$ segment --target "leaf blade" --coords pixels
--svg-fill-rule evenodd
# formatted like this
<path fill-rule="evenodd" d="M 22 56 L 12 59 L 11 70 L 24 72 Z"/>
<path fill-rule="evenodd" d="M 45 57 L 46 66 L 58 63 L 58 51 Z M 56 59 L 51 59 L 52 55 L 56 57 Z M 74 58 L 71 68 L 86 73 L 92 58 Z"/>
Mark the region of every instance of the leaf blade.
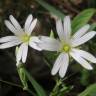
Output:
<path fill-rule="evenodd" d="M 35 80 L 27 71 L 24 67 L 24 69 L 25 73 L 29 81 L 30 81 L 38 95 L 39 96 L 46 96 L 46 94 L 44 90 Z"/>
<path fill-rule="evenodd" d="M 34 0 L 37 2 L 43 7 L 51 13 L 57 16 L 63 20 L 63 19 L 65 15 L 63 13 L 56 9 L 54 7 L 47 3 L 43 0 Z"/>
<path fill-rule="evenodd" d="M 81 92 L 78 96 L 93 96 L 93 94 L 96 94 L 96 83 L 95 83 L 86 88 L 83 92 Z M 94 96 L 95 96 L 95 95 Z"/>
<path fill-rule="evenodd" d="M 96 10 L 92 8 L 88 8 L 90 9 L 87 9 L 83 11 L 79 14 L 73 19 L 72 24 L 73 33 L 77 31 L 78 29 L 82 27 L 87 23 L 88 23 L 88 22 L 96 11 Z"/>

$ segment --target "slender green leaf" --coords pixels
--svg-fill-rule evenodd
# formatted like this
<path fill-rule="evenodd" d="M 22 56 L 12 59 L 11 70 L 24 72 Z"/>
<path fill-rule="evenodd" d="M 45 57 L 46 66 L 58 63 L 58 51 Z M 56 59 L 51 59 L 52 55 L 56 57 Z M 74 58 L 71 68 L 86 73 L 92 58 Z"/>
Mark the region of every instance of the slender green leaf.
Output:
<path fill-rule="evenodd" d="M 28 70 L 24 69 L 26 75 L 29 81 L 30 81 L 38 95 L 39 96 L 46 96 L 46 94 L 44 90 L 35 80 L 27 71 Z"/>
<path fill-rule="evenodd" d="M 90 86 L 83 91 L 83 92 L 78 95 L 79 96 L 96 96 L 96 83 L 91 85 Z"/>
<path fill-rule="evenodd" d="M 43 0 L 34 0 L 37 2 L 43 7 L 47 10 L 52 14 L 56 15 L 57 16 L 63 20 L 64 16 L 64 14 L 58 10 L 54 8 L 54 7 L 47 3 Z"/>
<path fill-rule="evenodd" d="M 88 23 L 88 22 L 96 11 L 95 9 L 91 8 L 89 9 L 87 9 L 83 11 L 79 14 L 73 19 L 72 24 L 73 33 L 76 32 L 76 31 L 87 23 Z"/>

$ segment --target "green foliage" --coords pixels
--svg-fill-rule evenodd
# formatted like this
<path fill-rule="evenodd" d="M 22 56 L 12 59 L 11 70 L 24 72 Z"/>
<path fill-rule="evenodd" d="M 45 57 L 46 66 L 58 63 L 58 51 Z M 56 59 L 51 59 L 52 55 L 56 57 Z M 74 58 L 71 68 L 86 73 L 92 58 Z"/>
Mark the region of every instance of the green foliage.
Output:
<path fill-rule="evenodd" d="M 96 10 L 91 8 L 92 9 L 87 9 L 78 14 L 73 20 L 72 23 L 72 27 L 73 33 L 76 32 L 76 31 L 87 23 L 88 23 L 88 22 L 96 11 Z"/>
<path fill-rule="evenodd" d="M 90 31 L 94 30 L 95 28 L 96 30 L 96 23 L 92 23 L 94 24 L 91 24 L 91 26 L 89 30 Z"/>
<path fill-rule="evenodd" d="M 51 63 L 55 61 L 59 54 L 59 52 L 51 52 L 47 51 L 49 52 L 44 52 L 44 57 L 48 59 L 47 60 Z"/>
<path fill-rule="evenodd" d="M 94 84 L 93 84 L 86 88 L 83 92 L 78 95 L 79 96 L 96 96 L 96 83 Z"/>
<path fill-rule="evenodd" d="M 60 79 L 58 80 L 57 78 L 56 84 L 51 93 L 50 96 L 65 96 L 65 94 L 71 90 L 72 90 L 73 86 L 66 86 L 63 81 L 64 80 Z"/>
<path fill-rule="evenodd" d="M 89 75 L 90 75 L 88 70 L 84 69 L 81 71 L 81 75 L 82 75 L 80 79 L 81 84 L 85 86 L 89 84 L 88 77 L 89 79 Z"/>
<path fill-rule="evenodd" d="M 24 69 L 21 65 L 19 68 L 18 66 L 18 70 L 17 68 L 19 76 L 21 81 L 23 85 L 23 90 L 27 90 L 28 88 L 26 75 L 24 71 Z"/>
<path fill-rule="evenodd" d="M 24 71 L 26 75 L 26 76 L 33 86 L 38 95 L 39 96 L 46 96 L 46 94 L 44 90 L 36 81 L 27 71 L 24 67 Z"/>
<path fill-rule="evenodd" d="M 47 3 L 43 0 L 34 0 L 37 2 L 47 10 L 52 14 L 55 15 L 63 20 L 63 19 L 65 15 L 61 12 L 52 6 Z"/>

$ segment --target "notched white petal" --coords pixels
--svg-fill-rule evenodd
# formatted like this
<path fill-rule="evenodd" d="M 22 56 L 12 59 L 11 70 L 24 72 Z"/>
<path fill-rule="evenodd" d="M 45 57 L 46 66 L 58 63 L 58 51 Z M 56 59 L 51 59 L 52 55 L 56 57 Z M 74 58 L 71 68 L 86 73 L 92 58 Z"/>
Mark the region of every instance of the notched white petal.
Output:
<path fill-rule="evenodd" d="M 54 75 L 58 72 L 62 64 L 62 60 L 63 60 L 64 53 L 61 53 L 57 58 L 54 64 L 52 69 L 51 74 Z"/>
<path fill-rule="evenodd" d="M 35 43 L 36 42 L 37 43 L 38 42 L 39 44 L 40 40 L 39 36 L 33 36 L 30 38 L 30 42 L 31 41 Z"/>
<path fill-rule="evenodd" d="M 41 51 L 43 50 L 38 46 L 39 45 L 33 42 L 31 42 L 30 41 L 29 46 L 36 50 Z"/>
<path fill-rule="evenodd" d="M 88 23 L 87 25 L 86 25 L 81 28 L 73 35 L 72 39 L 78 39 L 82 36 L 89 30 L 90 26 Z"/>
<path fill-rule="evenodd" d="M 12 23 L 16 29 L 21 29 L 21 27 L 17 20 L 11 15 L 10 14 L 9 18 Z"/>
<path fill-rule="evenodd" d="M 45 36 L 41 36 L 39 37 L 40 41 L 38 44 L 39 46 L 42 50 L 54 51 L 58 51 L 60 48 L 60 42 L 56 39 Z"/>
<path fill-rule="evenodd" d="M 31 47 L 36 50 L 40 51 L 43 50 L 39 47 L 38 42 L 39 44 L 39 39 L 38 38 L 34 36 L 35 37 L 30 38 L 29 45 Z"/>
<path fill-rule="evenodd" d="M 93 55 L 88 52 L 82 50 L 74 49 L 73 50 L 83 58 L 93 63 L 96 63 L 96 59 Z"/>
<path fill-rule="evenodd" d="M 12 23 L 17 30 L 20 34 L 18 35 L 23 34 L 24 34 L 24 32 L 17 20 L 11 15 L 10 14 L 9 18 Z"/>
<path fill-rule="evenodd" d="M 0 49 L 3 49 L 12 47 L 20 44 L 21 42 L 18 40 L 14 40 L 16 41 L 5 42 L 7 43 L 0 44 Z"/>
<path fill-rule="evenodd" d="M 60 67 L 59 74 L 62 79 L 65 75 L 66 74 L 69 63 L 69 57 L 67 53 L 64 53 L 62 57 L 61 66 Z"/>
<path fill-rule="evenodd" d="M 28 50 L 28 44 L 24 43 L 24 45 L 22 55 L 22 62 L 25 63 L 27 58 Z"/>
<path fill-rule="evenodd" d="M 32 14 L 30 14 L 27 18 L 24 26 L 25 32 L 28 32 L 30 26 L 32 22 L 33 18 Z"/>
<path fill-rule="evenodd" d="M 64 37 L 68 43 L 69 38 L 70 40 L 71 30 L 71 21 L 69 16 L 65 16 L 64 19 L 63 24 L 64 22 L 64 32 L 65 36 Z"/>
<path fill-rule="evenodd" d="M 59 37 L 61 41 L 63 40 L 64 42 L 64 35 L 65 37 L 63 26 L 61 19 L 57 19 L 56 22 L 56 29 Z"/>
<path fill-rule="evenodd" d="M 28 35 L 30 35 L 35 27 L 37 22 L 37 19 L 34 19 L 31 24 L 27 32 Z"/>
<path fill-rule="evenodd" d="M 16 58 L 17 62 L 21 62 L 20 61 L 22 57 L 23 50 L 24 46 L 24 44 L 21 44 L 17 52 Z"/>
<path fill-rule="evenodd" d="M 71 54 L 70 55 L 82 66 L 86 69 L 88 70 L 92 70 L 93 68 L 90 64 L 77 53 L 74 51 L 69 53 Z"/>
<path fill-rule="evenodd" d="M 72 47 L 76 47 L 87 42 L 89 40 L 93 38 L 96 34 L 96 32 L 94 31 L 90 31 L 92 32 L 89 32 L 82 36 L 81 38 L 73 40 L 71 43 L 72 45 Z"/>
<path fill-rule="evenodd" d="M 17 42 L 18 38 L 15 36 L 8 36 L 0 38 L 0 43 L 8 42 L 11 41 L 15 41 L 16 40 Z"/>
<path fill-rule="evenodd" d="M 16 34 L 17 30 L 12 24 L 10 24 L 12 23 L 7 20 L 5 20 L 5 24 L 8 28 L 9 30 L 15 34 Z"/>

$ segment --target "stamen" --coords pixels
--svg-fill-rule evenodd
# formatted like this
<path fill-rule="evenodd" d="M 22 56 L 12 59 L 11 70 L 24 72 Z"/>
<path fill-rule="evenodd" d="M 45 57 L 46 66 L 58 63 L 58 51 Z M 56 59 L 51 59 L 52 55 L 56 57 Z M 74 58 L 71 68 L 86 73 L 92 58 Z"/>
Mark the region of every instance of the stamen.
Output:
<path fill-rule="evenodd" d="M 31 37 L 26 34 L 24 34 L 21 38 L 22 41 L 24 42 L 28 42 L 30 38 Z"/>
<path fill-rule="evenodd" d="M 71 51 L 70 50 L 70 46 L 68 45 L 64 45 L 62 49 L 62 51 L 67 52 Z"/>

